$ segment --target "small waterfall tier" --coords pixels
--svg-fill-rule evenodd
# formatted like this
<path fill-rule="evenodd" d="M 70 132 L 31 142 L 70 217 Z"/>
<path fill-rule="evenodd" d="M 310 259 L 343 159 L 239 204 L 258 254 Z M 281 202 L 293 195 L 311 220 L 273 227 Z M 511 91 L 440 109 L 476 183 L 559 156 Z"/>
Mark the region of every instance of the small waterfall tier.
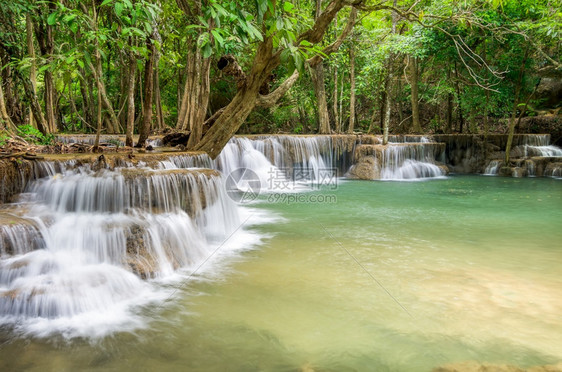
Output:
<path fill-rule="evenodd" d="M 167 161 L 154 163 L 157 169 L 146 167 L 103 167 L 97 170 L 91 165 L 44 162 L 38 172 L 50 174 L 32 182 L 17 204 L 3 206 L 0 210 L 0 323 L 20 327 L 23 331 L 40 335 L 59 332 L 75 335 L 89 326 L 88 335 L 105 330 L 114 322 L 122 325 L 137 318 L 129 311 L 140 304 L 160 299 L 167 294 L 152 283 L 175 276 L 180 271 L 194 269 L 207 260 L 219 244 L 238 229 L 240 223 L 239 210 L 226 193 L 222 176 L 216 169 L 181 169 L 173 163 L 190 163 L 186 158 L 178 157 Z"/>
<path fill-rule="evenodd" d="M 485 168 L 484 174 L 489 175 L 495 175 L 500 174 L 516 177 L 528 177 L 543 176 L 559 178 L 562 177 L 562 149 L 556 146 L 550 145 L 550 135 L 520 135 L 514 137 L 514 141 L 512 149 L 510 153 L 510 164 L 506 165 L 504 161 L 504 154 L 496 149 L 490 154 L 488 162 Z"/>
<path fill-rule="evenodd" d="M 358 146 L 355 152 L 357 163 L 349 170 L 349 176 L 352 178 L 376 180 L 413 180 L 429 178 L 443 177 L 448 173 L 448 169 L 443 163 L 445 145 L 440 143 L 421 141 L 415 142 L 402 142 L 390 143 L 387 145 L 367 144 Z"/>
<path fill-rule="evenodd" d="M 232 138 L 215 161 L 214 167 L 227 175 L 240 168 L 251 169 L 259 178 L 262 185 L 262 190 L 281 191 L 274 187 L 274 183 L 281 184 L 304 184 L 318 182 L 334 177 L 343 176 L 351 164 L 356 140 L 354 136 L 300 136 L 277 135 L 273 136 L 262 136 L 236 137 Z"/>

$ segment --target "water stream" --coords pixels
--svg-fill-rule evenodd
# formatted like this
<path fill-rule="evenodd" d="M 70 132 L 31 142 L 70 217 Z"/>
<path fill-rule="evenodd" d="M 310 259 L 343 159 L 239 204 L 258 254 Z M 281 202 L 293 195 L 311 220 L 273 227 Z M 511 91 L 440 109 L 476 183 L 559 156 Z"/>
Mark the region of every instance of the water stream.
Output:
<path fill-rule="evenodd" d="M 356 371 L 424 371 L 443 364 L 471 360 L 529 366 L 562 362 L 562 303 L 561 252 L 562 182 L 547 178 L 518 179 L 471 176 L 444 177 L 423 182 L 378 182 L 342 180 L 340 170 L 349 154 L 333 145 L 330 138 L 234 138 L 216 162 L 204 157 L 173 157 L 152 167 L 100 169 L 72 164 L 44 164 L 36 171 L 46 176 L 33 183 L 17 204 L 4 206 L 0 212 L 0 370 L 104 370 L 285 371 L 289 370 Z M 249 204 L 236 205 L 225 192 L 225 175 L 243 166 L 257 173 L 262 193 Z M 434 163 L 431 141 L 422 141 L 413 149 L 401 150 L 385 161 L 395 180 L 404 166 L 420 169 Z M 271 189 L 271 181 L 294 183 L 296 174 L 306 174 L 298 189 Z"/>

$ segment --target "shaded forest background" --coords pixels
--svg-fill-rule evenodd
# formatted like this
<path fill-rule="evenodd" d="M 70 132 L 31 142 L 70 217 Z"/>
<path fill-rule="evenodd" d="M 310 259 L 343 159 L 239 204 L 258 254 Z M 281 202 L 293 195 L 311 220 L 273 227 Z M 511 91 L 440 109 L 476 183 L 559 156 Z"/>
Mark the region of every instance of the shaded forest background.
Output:
<path fill-rule="evenodd" d="M 504 132 L 522 116 L 526 131 L 559 131 L 562 93 L 562 5 L 560 0 L 426 1 L 373 1 L 179 0 L 57 0 L 49 1 L 12 0 L 0 2 L 0 141 L 13 133 L 48 144 L 58 132 L 107 133 L 127 133 L 127 145 L 132 145 L 132 133 L 140 134 L 140 145 L 149 134 L 174 130 L 192 132 L 193 148 L 226 109 L 249 86 L 265 47 L 270 46 L 269 57 L 276 62 L 259 83 L 259 97 L 269 98 L 253 104 L 237 126 L 230 128 L 239 133 L 306 133 L 357 132 L 382 133 L 385 128 L 392 133 L 465 133 Z"/>

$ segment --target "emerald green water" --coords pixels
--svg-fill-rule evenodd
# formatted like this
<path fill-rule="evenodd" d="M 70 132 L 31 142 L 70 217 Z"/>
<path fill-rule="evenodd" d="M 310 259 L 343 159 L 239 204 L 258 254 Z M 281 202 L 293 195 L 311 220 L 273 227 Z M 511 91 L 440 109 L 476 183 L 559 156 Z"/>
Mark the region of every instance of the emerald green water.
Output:
<path fill-rule="evenodd" d="M 0 370 L 60 371 L 89 370 L 126 371 L 428 371 L 443 364 L 470 361 L 511 364 L 525 367 L 562 362 L 562 181 L 549 179 L 513 179 L 469 176 L 422 182 L 388 182 L 342 181 L 337 190 L 324 190 L 315 194 L 335 195 L 337 203 L 270 203 L 264 198 L 249 210 L 251 230 L 269 236 L 261 247 L 227 259 L 228 265 L 182 285 L 173 301 L 160 307 L 146 308 L 147 328 L 131 333 L 122 332 L 101 340 L 75 340 L 14 338 L 11 333 L 0 330 Z M 274 223 L 259 223 L 265 214 L 278 217 Z"/>

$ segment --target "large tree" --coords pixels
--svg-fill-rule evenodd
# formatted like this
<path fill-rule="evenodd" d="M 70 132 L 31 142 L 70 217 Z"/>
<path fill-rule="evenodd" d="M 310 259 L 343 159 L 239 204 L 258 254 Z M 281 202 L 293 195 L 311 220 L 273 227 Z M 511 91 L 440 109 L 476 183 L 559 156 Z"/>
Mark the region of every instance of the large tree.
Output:
<path fill-rule="evenodd" d="M 364 4 L 361 0 L 331 0 L 320 13 L 311 26 L 298 34 L 285 32 L 278 25 L 285 25 L 284 19 L 291 16 L 292 5 L 286 1 L 281 7 L 276 0 L 264 0 L 257 2 L 263 5 L 258 6 L 258 18 L 262 20 L 262 28 L 260 32 L 260 42 L 253 57 L 250 71 L 245 73 L 239 65 L 235 58 L 222 59 L 222 70 L 236 76 L 238 90 L 231 102 L 213 117 L 213 124 L 193 149 L 207 152 L 213 158 L 217 157 L 224 146 L 237 131 L 251 112 L 258 106 L 269 106 L 277 102 L 295 82 L 299 75 L 298 68 L 272 92 L 268 92 L 267 86 L 270 81 L 272 73 L 282 62 L 283 56 L 291 53 L 297 64 L 304 62 L 298 53 L 306 49 L 310 50 L 321 42 L 328 27 L 339 12 L 347 6 L 358 7 Z M 349 22 L 351 26 L 346 28 L 341 36 L 333 43 L 322 49 L 321 53 L 309 57 L 307 61 L 311 66 L 315 66 L 322 61 L 321 55 L 328 55 L 340 46 L 343 38 L 352 26 L 356 17 L 356 10 L 353 10 Z"/>

